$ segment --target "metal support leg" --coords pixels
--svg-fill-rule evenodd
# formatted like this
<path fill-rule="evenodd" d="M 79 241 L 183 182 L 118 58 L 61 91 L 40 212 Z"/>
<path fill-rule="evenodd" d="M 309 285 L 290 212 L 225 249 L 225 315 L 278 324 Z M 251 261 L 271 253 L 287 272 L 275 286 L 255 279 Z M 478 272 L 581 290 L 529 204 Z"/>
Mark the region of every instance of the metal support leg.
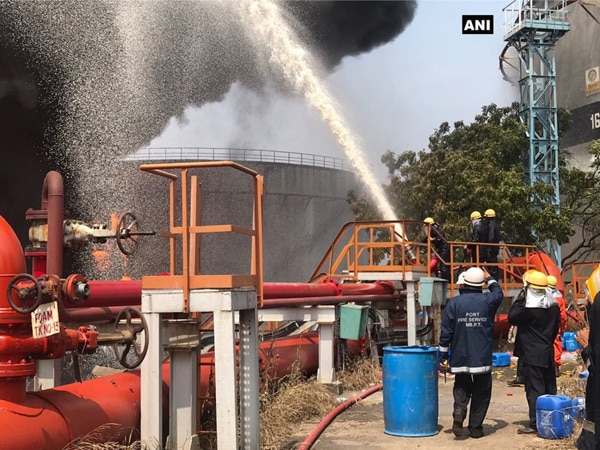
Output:
<path fill-rule="evenodd" d="M 216 411 L 217 427 L 217 447 L 223 449 L 238 449 L 237 419 L 236 370 L 235 338 L 234 315 L 233 311 L 214 311 L 215 346 L 215 373 L 217 381 L 216 386 L 216 393 L 217 407 Z"/>
<path fill-rule="evenodd" d="M 241 448 L 245 450 L 260 450 L 260 423 L 259 419 L 260 407 L 259 380 L 258 337 L 258 318 L 257 309 L 252 310 L 243 310 L 239 312 L 239 319 L 240 327 L 239 331 L 240 379 L 240 394 Z"/>
<path fill-rule="evenodd" d="M 161 313 L 144 313 L 144 317 L 148 325 L 149 334 L 146 338 L 149 339 L 148 351 L 141 365 L 141 402 L 140 406 L 141 414 L 141 441 L 144 449 L 150 450 L 161 447 L 163 443 L 162 428 L 162 389 L 162 351 L 161 338 L 162 334 L 161 319 Z"/>
<path fill-rule="evenodd" d="M 411 281 L 412 282 L 407 282 L 406 288 L 407 322 L 407 342 L 409 346 L 416 345 L 416 310 L 415 301 L 416 303 L 415 294 L 415 283 Z"/>
<path fill-rule="evenodd" d="M 319 323 L 319 366 L 317 380 L 321 383 L 332 383 L 336 381 L 334 365 L 334 323 Z"/>
<path fill-rule="evenodd" d="M 197 320 L 175 320 L 163 321 L 167 328 L 168 342 L 165 348 L 170 352 L 170 401 L 169 434 L 167 449 L 172 450 L 199 450 L 200 446 L 197 433 L 198 427 L 197 413 L 198 359 L 199 336 Z"/>

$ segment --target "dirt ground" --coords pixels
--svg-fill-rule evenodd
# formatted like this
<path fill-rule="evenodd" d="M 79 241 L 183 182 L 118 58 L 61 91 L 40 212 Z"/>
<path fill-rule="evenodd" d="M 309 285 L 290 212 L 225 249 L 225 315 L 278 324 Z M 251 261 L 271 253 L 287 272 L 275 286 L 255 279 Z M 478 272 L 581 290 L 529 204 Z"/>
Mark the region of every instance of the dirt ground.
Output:
<path fill-rule="evenodd" d="M 398 437 L 384 433 L 383 404 L 383 392 L 379 391 L 354 405 L 338 416 L 323 432 L 312 448 L 314 450 L 364 449 L 413 449 L 417 448 L 441 450 L 450 449 L 503 448 L 520 449 L 562 449 L 575 448 L 574 439 L 579 433 L 580 428 L 576 425 L 576 431 L 572 437 L 560 440 L 544 439 L 536 435 L 519 435 L 516 430 L 528 423 L 528 410 L 523 387 L 509 387 L 506 382 L 515 377 L 515 359 L 510 366 L 494 368 L 492 400 L 484 424 L 484 437 L 477 439 L 470 438 L 465 424 L 465 433 L 463 437 L 455 437 L 452 432 L 452 395 L 453 379 L 440 376 L 438 386 L 439 405 L 438 422 L 438 434 L 427 437 Z M 285 448 L 291 450 L 297 448 L 313 430 L 319 421 L 315 420 L 296 426 L 290 433 L 290 443 Z M 579 362 L 574 358 L 563 363 L 559 380 L 559 387 L 562 380 L 572 383 L 577 376 Z M 340 397 L 351 398 L 355 392 L 344 392 Z"/>

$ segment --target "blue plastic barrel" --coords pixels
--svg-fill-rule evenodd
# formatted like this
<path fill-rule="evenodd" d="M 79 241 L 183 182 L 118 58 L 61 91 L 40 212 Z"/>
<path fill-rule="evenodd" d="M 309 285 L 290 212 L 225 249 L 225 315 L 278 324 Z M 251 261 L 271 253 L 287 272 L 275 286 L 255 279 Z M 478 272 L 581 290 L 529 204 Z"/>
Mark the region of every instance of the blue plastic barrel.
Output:
<path fill-rule="evenodd" d="M 439 360 L 437 347 L 421 346 L 388 346 L 383 348 L 383 396 L 384 418 L 384 432 L 391 435 L 409 437 L 431 436 L 438 433 L 437 421 L 438 417 L 438 376 Z"/>
<path fill-rule="evenodd" d="M 572 413 L 572 401 L 568 396 L 562 395 L 540 395 L 536 402 L 536 416 L 538 432 L 541 437 L 548 439 L 561 439 L 569 436 L 573 433 L 574 423 Z"/>

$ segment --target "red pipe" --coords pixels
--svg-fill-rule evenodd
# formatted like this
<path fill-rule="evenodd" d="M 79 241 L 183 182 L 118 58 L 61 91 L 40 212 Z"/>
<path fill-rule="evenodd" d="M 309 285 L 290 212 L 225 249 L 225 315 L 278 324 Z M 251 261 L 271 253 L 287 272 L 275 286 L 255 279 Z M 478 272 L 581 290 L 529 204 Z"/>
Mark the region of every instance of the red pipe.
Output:
<path fill-rule="evenodd" d="M 332 279 L 319 283 L 264 283 L 263 288 L 263 294 L 265 299 L 279 299 L 288 298 L 337 296 L 351 294 L 373 294 L 392 293 L 395 289 L 392 283 L 385 281 L 378 281 L 374 283 L 339 283 Z"/>
<path fill-rule="evenodd" d="M 16 234 L 12 228 L 1 215 L 0 217 L 0 240 L 1 244 L 0 255 L 0 324 L 7 324 L 30 323 L 30 317 L 18 313 L 13 310 L 8 301 L 6 294 L 9 283 L 16 274 L 26 273 L 26 267 L 25 259 L 22 247 Z"/>
<path fill-rule="evenodd" d="M 405 294 L 399 293 L 397 294 L 365 295 L 347 295 L 332 297 L 317 297 L 295 298 L 272 299 L 264 300 L 262 309 L 285 307 L 295 307 L 313 305 L 334 305 L 349 302 L 368 302 L 391 301 L 395 301 L 405 297 Z"/>
<path fill-rule="evenodd" d="M 305 440 L 298 448 L 298 450 L 310 450 L 310 449 L 318 438 L 337 416 L 354 404 L 376 392 L 381 391 L 384 385 L 380 384 L 365 390 L 342 403 L 334 409 L 326 416 L 322 420 L 313 430 Z"/>
<path fill-rule="evenodd" d="M 48 223 L 47 252 L 46 273 L 62 277 L 63 261 L 63 243 L 64 239 L 63 235 L 64 209 L 64 188 L 62 175 L 55 171 L 49 171 L 44 179 L 42 191 L 41 209 L 49 211 L 47 219 Z"/>
<path fill-rule="evenodd" d="M 90 288 L 90 292 L 88 297 L 83 305 L 72 305 L 65 302 L 65 308 L 70 310 L 83 307 L 87 308 L 96 307 L 125 306 L 140 305 L 141 301 L 142 286 L 140 280 L 121 280 L 117 281 L 87 281 Z"/>
<path fill-rule="evenodd" d="M 124 442 L 140 425 L 140 374 L 136 371 L 120 373 L 91 380 L 33 393 L 28 393 L 22 402 L 16 403 L 0 399 L 0 422 L 6 432 L 2 436 L 2 448 L 6 450 L 37 449 L 57 450 L 63 448 L 73 441 L 93 434 L 94 442 L 112 442 L 119 441 Z"/>
<path fill-rule="evenodd" d="M 88 323 L 108 321 L 114 320 L 124 307 L 121 306 L 110 306 L 105 307 L 79 307 L 64 309 L 69 313 L 64 315 L 59 312 L 61 322 L 70 324 L 79 323 Z M 137 304 L 131 304 L 131 306 L 139 306 L 139 300 Z"/>
<path fill-rule="evenodd" d="M 315 304 L 335 304 L 353 301 L 384 301 L 404 298 L 404 294 L 395 291 L 393 286 L 386 282 L 375 282 L 377 283 L 354 284 L 339 284 L 339 289 L 331 283 L 264 283 L 265 303 L 266 307 L 297 306 Z M 75 305 L 65 304 L 65 308 L 69 310 L 69 315 L 73 316 L 77 311 L 96 307 L 95 312 L 90 311 L 90 316 L 97 314 L 106 318 L 117 310 L 112 307 L 119 306 L 140 306 L 142 287 L 140 280 L 110 280 L 108 281 L 87 281 L 91 291 L 83 307 Z"/>

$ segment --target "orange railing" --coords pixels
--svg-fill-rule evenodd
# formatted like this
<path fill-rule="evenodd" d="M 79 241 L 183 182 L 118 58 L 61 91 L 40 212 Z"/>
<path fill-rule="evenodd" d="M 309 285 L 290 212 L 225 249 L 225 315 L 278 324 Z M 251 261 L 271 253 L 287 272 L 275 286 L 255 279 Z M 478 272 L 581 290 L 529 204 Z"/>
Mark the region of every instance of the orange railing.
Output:
<path fill-rule="evenodd" d="M 563 278 L 565 285 L 564 295 L 568 302 L 580 308 L 584 306 L 586 301 L 585 286 L 585 281 L 590 277 L 592 273 L 598 266 L 600 262 L 596 261 L 587 261 L 585 262 L 580 262 L 570 263 L 565 266 L 562 271 Z"/>
<path fill-rule="evenodd" d="M 449 241 L 450 261 L 444 261 L 435 252 L 429 240 L 425 239 L 426 233 L 423 229 L 423 221 L 399 220 L 397 221 L 376 221 L 350 222 L 344 225 L 318 265 L 311 278 L 312 281 L 327 277 L 354 282 L 369 279 L 369 273 L 382 277 L 395 273 L 397 278 L 403 280 L 414 279 L 415 275 L 432 277 L 436 275 L 430 271 L 430 262 L 434 255 L 443 263 L 450 266 L 451 278 L 447 286 L 453 295 L 456 288 L 455 283 L 459 272 L 476 265 L 490 269 L 492 265 L 498 266 L 499 280 L 505 289 L 518 289 L 522 286 L 521 275 L 529 269 L 540 269 L 540 264 L 544 264 L 536 247 L 532 245 L 498 244 L 474 244 L 470 242 Z M 497 249 L 499 255 L 497 264 L 468 262 L 464 248 L 468 245 L 475 245 L 475 257 L 488 248 Z"/>

